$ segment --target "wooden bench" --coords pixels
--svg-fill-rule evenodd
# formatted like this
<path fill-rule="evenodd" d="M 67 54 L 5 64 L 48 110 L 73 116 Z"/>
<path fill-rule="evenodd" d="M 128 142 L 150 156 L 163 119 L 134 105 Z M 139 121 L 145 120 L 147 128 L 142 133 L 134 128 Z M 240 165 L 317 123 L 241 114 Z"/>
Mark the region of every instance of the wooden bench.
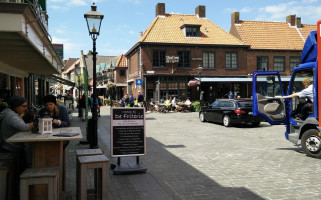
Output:
<path fill-rule="evenodd" d="M 47 186 L 48 200 L 54 200 L 59 199 L 58 184 L 58 179 L 59 167 L 49 167 L 47 168 L 29 168 L 24 171 L 20 176 L 20 200 L 28 200 L 29 198 L 29 186 L 42 184 L 46 184 Z"/>
<path fill-rule="evenodd" d="M 98 170 L 94 173 L 97 173 L 97 179 L 95 180 L 95 184 L 96 188 L 94 189 L 95 193 L 95 199 L 99 199 L 106 200 L 107 198 L 107 188 L 108 166 L 108 158 L 104 155 L 95 155 L 91 156 L 80 156 L 78 157 L 77 168 L 77 199 L 82 200 L 86 200 L 88 199 L 87 186 L 87 181 L 88 171 L 89 169 L 93 169 Z"/>

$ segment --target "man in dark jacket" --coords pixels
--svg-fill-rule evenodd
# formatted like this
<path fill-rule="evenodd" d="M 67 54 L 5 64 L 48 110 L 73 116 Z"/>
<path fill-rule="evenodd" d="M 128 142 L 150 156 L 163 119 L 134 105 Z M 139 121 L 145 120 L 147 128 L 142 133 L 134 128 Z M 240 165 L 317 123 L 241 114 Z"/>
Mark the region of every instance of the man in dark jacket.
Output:
<path fill-rule="evenodd" d="M 132 107 L 134 106 L 134 98 L 132 93 L 129 98 L 129 102 L 131 108 Z"/>
<path fill-rule="evenodd" d="M 141 95 L 141 91 L 139 91 L 137 99 L 138 101 L 138 105 L 139 107 L 143 107 L 143 105 L 144 97 L 142 93 Z"/>

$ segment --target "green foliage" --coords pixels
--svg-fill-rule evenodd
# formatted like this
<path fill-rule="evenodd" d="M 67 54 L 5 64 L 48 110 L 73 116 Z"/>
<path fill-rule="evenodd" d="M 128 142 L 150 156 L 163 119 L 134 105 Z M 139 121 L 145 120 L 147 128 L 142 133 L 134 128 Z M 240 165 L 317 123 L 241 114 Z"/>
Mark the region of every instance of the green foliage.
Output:
<path fill-rule="evenodd" d="M 105 104 L 106 104 L 110 105 L 111 101 L 108 99 L 105 100 Z"/>
<path fill-rule="evenodd" d="M 191 108 L 192 112 L 199 112 L 201 108 L 200 103 L 199 101 L 196 101 L 191 104 Z"/>

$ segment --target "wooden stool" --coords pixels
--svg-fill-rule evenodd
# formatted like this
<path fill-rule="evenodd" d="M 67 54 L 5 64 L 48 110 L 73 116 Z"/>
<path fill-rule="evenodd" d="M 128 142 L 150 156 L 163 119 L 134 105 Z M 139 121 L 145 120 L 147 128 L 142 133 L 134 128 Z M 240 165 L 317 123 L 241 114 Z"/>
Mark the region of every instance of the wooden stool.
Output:
<path fill-rule="evenodd" d="M 77 199 L 83 200 L 87 200 L 87 177 L 88 169 L 96 169 L 97 171 L 97 180 L 95 180 L 95 184 L 96 186 L 95 191 L 96 199 L 100 199 L 105 200 L 107 199 L 107 188 L 108 166 L 108 158 L 104 155 L 96 155 L 92 156 L 82 156 L 78 157 L 77 168 Z"/>
<path fill-rule="evenodd" d="M 8 161 L 0 161 L 0 199 L 6 200 L 4 199 L 9 199 L 8 196 L 8 190 L 7 186 L 8 180 L 8 174 L 10 170 L 9 163 Z"/>
<path fill-rule="evenodd" d="M 18 199 L 18 194 L 19 193 L 15 192 L 14 188 L 16 188 L 16 185 L 19 184 L 19 175 L 15 176 L 15 174 L 18 174 L 17 169 L 15 161 L 17 159 L 15 155 L 12 153 L 0 153 L 0 161 L 5 161 L 9 162 L 7 163 L 9 167 L 10 171 L 9 169 L 7 184 L 6 183 L 7 191 L 7 197 L 6 199 L 14 200 Z M 1 196 L 0 194 L 0 199 L 2 199 Z M 18 178 L 15 178 L 16 177 Z"/>
<path fill-rule="evenodd" d="M 76 157 L 77 155 L 76 160 L 77 158 L 76 163 L 78 162 L 78 157 L 81 156 L 87 156 L 98 155 L 102 155 L 103 153 L 104 152 L 100 149 L 78 149 L 80 150 L 76 150 Z M 96 186 L 97 180 L 97 174 L 98 174 L 96 169 L 95 168 L 94 177 L 94 188 L 97 188 L 97 184 Z M 75 178 L 79 177 L 81 176 L 78 176 Z"/>
<path fill-rule="evenodd" d="M 103 153 L 101 149 L 79 149 L 75 151 L 77 152 L 76 153 L 77 157 L 81 156 L 85 156 L 98 155 L 102 155 Z"/>
<path fill-rule="evenodd" d="M 50 167 L 48 168 L 29 168 L 27 169 L 21 174 L 20 179 L 20 199 L 23 200 L 28 200 L 29 198 L 29 185 L 47 184 L 48 192 L 48 200 L 54 200 L 58 199 L 58 178 L 59 168 L 57 167 Z"/>

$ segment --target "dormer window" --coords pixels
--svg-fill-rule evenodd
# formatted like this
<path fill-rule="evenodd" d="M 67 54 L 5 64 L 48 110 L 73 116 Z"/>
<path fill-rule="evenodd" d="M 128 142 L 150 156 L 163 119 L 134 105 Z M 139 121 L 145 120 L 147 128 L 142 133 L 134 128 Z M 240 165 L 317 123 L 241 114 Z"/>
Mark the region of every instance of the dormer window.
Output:
<path fill-rule="evenodd" d="M 200 37 L 200 29 L 201 25 L 193 25 L 183 24 L 185 25 L 181 26 L 181 28 L 185 34 L 186 37 Z"/>

